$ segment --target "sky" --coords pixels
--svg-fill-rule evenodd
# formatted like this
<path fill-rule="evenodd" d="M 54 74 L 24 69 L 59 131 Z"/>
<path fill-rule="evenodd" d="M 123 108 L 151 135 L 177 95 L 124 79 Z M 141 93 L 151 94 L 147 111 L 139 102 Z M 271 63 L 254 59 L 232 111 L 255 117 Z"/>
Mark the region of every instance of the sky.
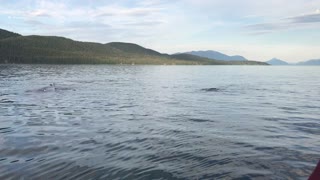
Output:
<path fill-rule="evenodd" d="M 26 35 L 50 35 L 67 37 L 75 40 L 105 43 L 117 41 L 136 43 L 145 47 L 153 49 L 163 53 L 172 53 L 196 50 L 214 50 L 231 55 L 241 55 L 250 60 L 265 61 L 275 57 L 290 62 L 295 62 L 320 58 L 320 0 L 103 0 L 0 0 L 0 28 Z"/>

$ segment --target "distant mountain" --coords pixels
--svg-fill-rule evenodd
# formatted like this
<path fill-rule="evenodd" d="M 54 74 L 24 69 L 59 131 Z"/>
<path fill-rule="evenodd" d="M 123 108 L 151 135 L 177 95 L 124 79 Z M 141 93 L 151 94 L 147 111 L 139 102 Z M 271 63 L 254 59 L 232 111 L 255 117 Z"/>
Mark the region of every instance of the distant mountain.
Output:
<path fill-rule="evenodd" d="M 248 61 L 244 63 L 240 62 L 224 61 L 219 61 L 193 55 L 187 54 L 172 55 L 164 54 L 158 52 L 132 43 L 114 42 L 105 44 L 88 42 L 81 42 L 62 37 L 50 36 L 39 36 L 35 35 L 29 36 L 22 36 L 16 33 L 15 33 L 0 29 L 0 63 L 26 63 L 31 64 L 35 63 L 56 64 L 162 64 L 201 65 L 268 65 L 262 62 Z"/>
<path fill-rule="evenodd" d="M 320 59 L 313 59 L 311 60 L 306 61 L 304 62 L 300 62 L 296 64 L 298 65 L 320 65 Z"/>
<path fill-rule="evenodd" d="M 211 59 L 226 61 L 247 61 L 247 59 L 242 56 L 237 55 L 233 56 L 231 56 L 215 51 L 209 50 L 207 51 L 197 51 L 185 52 L 186 54 L 190 54 L 194 55 Z"/>
<path fill-rule="evenodd" d="M 288 65 L 290 64 L 282 60 L 275 58 L 272 59 L 266 62 L 267 63 L 271 65 Z"/>

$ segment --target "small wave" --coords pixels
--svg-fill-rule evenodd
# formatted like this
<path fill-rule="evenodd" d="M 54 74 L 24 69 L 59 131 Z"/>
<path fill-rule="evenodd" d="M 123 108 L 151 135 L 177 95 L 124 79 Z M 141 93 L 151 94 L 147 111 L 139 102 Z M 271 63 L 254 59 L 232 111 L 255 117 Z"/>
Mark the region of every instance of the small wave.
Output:
<path fill-rule="evenodd" d="M 273 121 L 277 122 L 278 121 L 289 121 L 289 119 L 285 118 L 271 117 L 264 117 L 261 119 L 268 121 Z"/>
<path fill-rule="evenodd" d="M 3 127 L 5 128 L 0 128 L 0 133 L 9 133 L 15 131 L 10 127 Z"/>
<path fill-rule="evenodd" d="M 96 81 L 94 80 L 73 80 L 69 82 L 74 82 L 84 84 L 93 83 Z"/>
<path fill-rule="evenodd" d="M 87 144 L 102 144 L 92 139 L 91 140 L 86 140 L 79 143 L 84 145 Z"/>
<path fill-rule="evenodd" d="M 189 121 L 198 122 L 209 122 L 212 120 L 204 119 L 190 118 Z"/>
<path fill-rule="evenodd" d="M 257 147 L 253 149 L 256 149 L 254 150 L 261 151 L 269 151 L 274 150 L 274 147 Z"/>
<path fill-rule="evenodd" d="M 136 107 L 139 105 L 124 105 L 118 108 L 123 109 L 131 108 Z"/>
<path fill-rule="evenodd" d="M 249 148 L 251 148 L 255 146 L 253 145 L 248 143 L 240 142 L 235 142 L 234 144 L 238 146 Z"/>
<path fill-rule="evenodd" d="M 296 108 L 288 107 L 279 107 L 279 109 L 290 111 L 296 111 L 297 109 Z"/>
<path fill-rule="evenodd" d="M 295 127 L 296 130 L 300 131 L 313 135 L 320 135 L 320 133 L 319 128 L 315 127 L 311 128 L 312 127 Z"/>
<path fill-rule="evenodd" d="M 7 99 L 2 99 L 1 98 L 0 103 L 9 104 L 11 104 L 15 102 L 16 101 L 14 101 Z"/>
<path fill-rule="evenodd" d="M 314 109 L 320 109 L 320 106 L 306 105 L 304 106 L 300 106 L 301 108 Z"/>
<path fill-rule="evenodd" d="M 204 88 L 200 90 L 203 90 L 201 91 L 210 92 L 218 92 L 222 90 L 218 88 Z"/>

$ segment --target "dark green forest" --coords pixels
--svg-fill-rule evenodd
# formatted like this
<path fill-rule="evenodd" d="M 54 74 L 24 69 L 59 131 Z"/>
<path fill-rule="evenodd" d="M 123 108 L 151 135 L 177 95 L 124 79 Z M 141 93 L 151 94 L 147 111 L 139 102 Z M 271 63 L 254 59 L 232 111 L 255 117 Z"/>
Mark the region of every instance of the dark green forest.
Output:
<path fill-rule="evenodd" d="M 31 64 L 35 63 L 40 64 L 137 64 L 182 65 L 267 65 L 267 63 L 251 61 L 238 62 L 230 61 L 220 61 L 187 54 L 178 54 L 174 55 L 162 54 L 156 51 L 142 47 L 136 44 L 129 43 L 115 42 L 105 44 L 88 42 L 75 41 L 64 37 L 48 36 L 38 36 L 34 35 L 30 36 L 23 36 L 15 33 L 0 29 L 0 63 L 20 63 Z"/>

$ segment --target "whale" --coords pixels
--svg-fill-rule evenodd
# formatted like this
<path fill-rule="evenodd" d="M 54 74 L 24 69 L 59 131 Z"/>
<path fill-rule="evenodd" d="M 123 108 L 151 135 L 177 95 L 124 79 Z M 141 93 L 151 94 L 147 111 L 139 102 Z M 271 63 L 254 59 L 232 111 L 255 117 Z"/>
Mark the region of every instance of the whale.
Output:
<path fill-rule="evenodd" d="M 57 87 L 55 83 L 51 83 L 50 85 L 49 83 L 49 86 L 44 87 L 37 89 L 33 90 L 29 90 L 25 92 L 34 92 L 41 93 L 50 92 L 54 92 L 68 90 L 76 90 L 72 88 L 62 87 Z"/>
<path fill-rule="evenodd" d="M 38 93 L 47 92 L 52 92 L 56 90 L 55 85 L 53 82 L 52 84 L 51 84 L 48 86 L 33 90 L 28 90 L 25 92 L 40 92 Z"/>

